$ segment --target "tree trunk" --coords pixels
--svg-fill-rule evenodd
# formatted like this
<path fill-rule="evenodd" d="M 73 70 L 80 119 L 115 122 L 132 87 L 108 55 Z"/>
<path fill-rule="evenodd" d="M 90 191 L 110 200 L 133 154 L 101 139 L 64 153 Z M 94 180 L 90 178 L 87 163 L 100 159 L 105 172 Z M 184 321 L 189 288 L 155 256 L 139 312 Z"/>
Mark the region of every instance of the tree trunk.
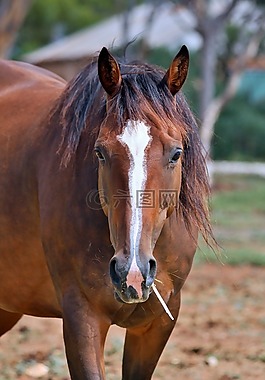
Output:
<path fill-rule="evenodd" d="M 139 49 L 138 56 L 139 60 L 146 61 L 148 57 L 148 55 L 150 51 L 150 47 L 148 43 L 148 38 L 157 13 L 159 9 L 159 5 L 160 1 L 158 0 L 153 0 L 151 9 L 145 25 L 145 30 L 142 34 Z"/>
<path fill-rule="evenodd" d="M 206 114 L 206 111 L 210 103 L 215 95 L 215 78 L 217 57 L 216 44 L 216 31 L 210 26 L 210 22 L 208 22 L 208 26 L 206 27 L 202 37 L 203 37 L 203 45 L 201 55 L 201 88 L 199 110 L 199 115 L 201 120 L 203 120 Z"/>
<path fill-rule="evenodd" d="M 12 48 L 19 30 L 32 3 L 32 0 L 0 0 L 0 58 L 9 58 L 11 54 Z"/>
<path fill-rule="evenodd" d="M 214 127 L 217 120 L 223 108 L 229 101 L 229 100 L 233 98 L 237 90 L 240 80 L 241 72 L 236 72 L 232 74 L 232 75 L 223 93 L 219 96 L 213 99 L 209 104 L 206 110 L 205 116 L 202 121 L 201 128 L 201 134 L 200 132 L 202 142 L 208 157 L 206 158 L 210 158 L 211 150 L 211 143 L 214 132 Z"/>
<path fill-rule="evenodd" d="M 223 92 L 218 97 L 210 99 L 206 107 L 204 115 L 202 119 L 200 133 L 202 142 L 209 159 L 211 152 L 211 143 L 214 132 L 214 127 L 217 120 L 223 108 L 235 95 L 239 85 L 240 81 L 241 75 L 245 68 L 248 61 L 253 58 L 258 54 L 259 47 L 264 37 L 265 31 L 261 28 L 258 34 L 254 35 L 249 41 L 244 51 L 237 59 L 233 72 L 230 77 L 227 83 Z"/>

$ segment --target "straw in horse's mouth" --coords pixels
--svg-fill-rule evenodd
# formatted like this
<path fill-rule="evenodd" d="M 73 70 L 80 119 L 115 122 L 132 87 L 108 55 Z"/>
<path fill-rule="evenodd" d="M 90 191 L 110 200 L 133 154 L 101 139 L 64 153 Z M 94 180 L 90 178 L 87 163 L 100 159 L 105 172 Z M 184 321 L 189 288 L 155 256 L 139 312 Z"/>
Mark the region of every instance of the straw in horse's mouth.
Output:
<path fill-rule="evenodd" d="M 167 305 L 163 299 L 157 288 L 155 284 L 153 283 L 151 286 L 154 292 L 158 299 L 165 311 L 167 313 L 171 320 L 174 320 L 174 318 L 169 309 Z"/>
<path fill-rule="evenodd" d="M 162 306 L 165 311 L 172 321 L 174 318 L 167 305 L 163 299 L 157 288 L 155 284 L 150 285 Z M 136 290 L 131 286 L 129 286 L 130 290 L 136 292 L 134 293 L 135 299 L 136 303 L 138 299 L 139 302 L 139 298 Z M 119 296 L 118 292 L 115 292 L 115 298 L 119 301 L 123 303 L 127 303 Z M 123 293 L 127 290 L 127 286 L 126 281 L 124 284 L 123 282 L 121 293 Z M 157 280 L 155 280 L 159 282 L 161 281 Z"/>

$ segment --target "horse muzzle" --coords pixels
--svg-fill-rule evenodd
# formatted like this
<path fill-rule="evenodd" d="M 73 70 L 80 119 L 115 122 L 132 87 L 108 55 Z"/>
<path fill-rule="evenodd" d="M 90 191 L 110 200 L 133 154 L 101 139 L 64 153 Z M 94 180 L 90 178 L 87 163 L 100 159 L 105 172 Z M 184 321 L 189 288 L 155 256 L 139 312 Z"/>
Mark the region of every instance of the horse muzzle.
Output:
<path fill-rule="evenodd" d="M 137 265 L 135 260 L 132 261 L 118 255 L 115 255 L 110 262 L 110 276 L 115 289 L 114 294 L 116 299 L 122 302 L 131 304 L 145 302 L 149 298 L 150 290 L 155 278 L 157 265 L 153 256 L 145 258 L 145 260 L 140 262 L 139 259 Z"/>

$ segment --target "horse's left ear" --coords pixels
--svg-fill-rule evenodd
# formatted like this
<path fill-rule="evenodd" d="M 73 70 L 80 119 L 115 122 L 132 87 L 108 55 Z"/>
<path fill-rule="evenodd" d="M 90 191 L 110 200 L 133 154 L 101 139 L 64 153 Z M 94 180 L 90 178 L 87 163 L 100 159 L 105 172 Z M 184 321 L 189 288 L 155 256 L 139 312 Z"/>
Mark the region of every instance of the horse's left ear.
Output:
<path fill-rule="evenodd" d="M 170 66 L 163 79 L 163 82 L 165 82 L 173 96 L 181 89 L 186 79 L 188 71 L 189 63 L 189 53 L 188 48 L 184 45 L 183 45 L 178 53 L 175 57 Z"/>
<path fill-rule="evenodd" d="M 114 57 L 110 54 L 107 48 L 103 47 L 99 54 L 98 61 L 98 73 L 100 81 L 103 87 L 109 96 L 113 96 L 119 91 L 121 84 L 122 80 L 120 71 L 119 66 L 117 62 Z"/>

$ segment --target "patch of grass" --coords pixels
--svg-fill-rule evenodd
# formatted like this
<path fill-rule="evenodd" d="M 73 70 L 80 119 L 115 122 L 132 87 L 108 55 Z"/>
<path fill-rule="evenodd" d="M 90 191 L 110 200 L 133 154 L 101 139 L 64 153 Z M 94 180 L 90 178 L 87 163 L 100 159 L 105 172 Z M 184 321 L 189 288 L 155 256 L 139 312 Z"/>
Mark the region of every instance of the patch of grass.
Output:
<path fill-rule="evenodd" d="M 215 185 L 213 190 L 212 203 L 212 217 L 214 233 L 218 242 L 221 247 L 220 252 L 216 255 L 206 246 L 204 242 L 200 242 L 200 247 L 196 254 L 195 263 L 220 261 L 232 265 L 248 264 L 255 265 L 265 265 L 265 179 L 253 176 L 238 176 L 220 175 L 215 178 Z"/>
<path fill-rule="evenodd" d="M 205 248 L 202 250 L 198 249 L 196 253 L 195 260 L 194 259 L 195 264 L 199 264 L 207 262 L 208 263 L 213 263 L 229 265 L 233 265 L 237 266 L 247 264 L 257 266 L 265 266 L 265 253 L 263 252 L 257 251 L 253 249 L 251 250 L 242 248 L 236 249 L 220 250 L 217 254 L 213 253 L 209 248 Z"/>

